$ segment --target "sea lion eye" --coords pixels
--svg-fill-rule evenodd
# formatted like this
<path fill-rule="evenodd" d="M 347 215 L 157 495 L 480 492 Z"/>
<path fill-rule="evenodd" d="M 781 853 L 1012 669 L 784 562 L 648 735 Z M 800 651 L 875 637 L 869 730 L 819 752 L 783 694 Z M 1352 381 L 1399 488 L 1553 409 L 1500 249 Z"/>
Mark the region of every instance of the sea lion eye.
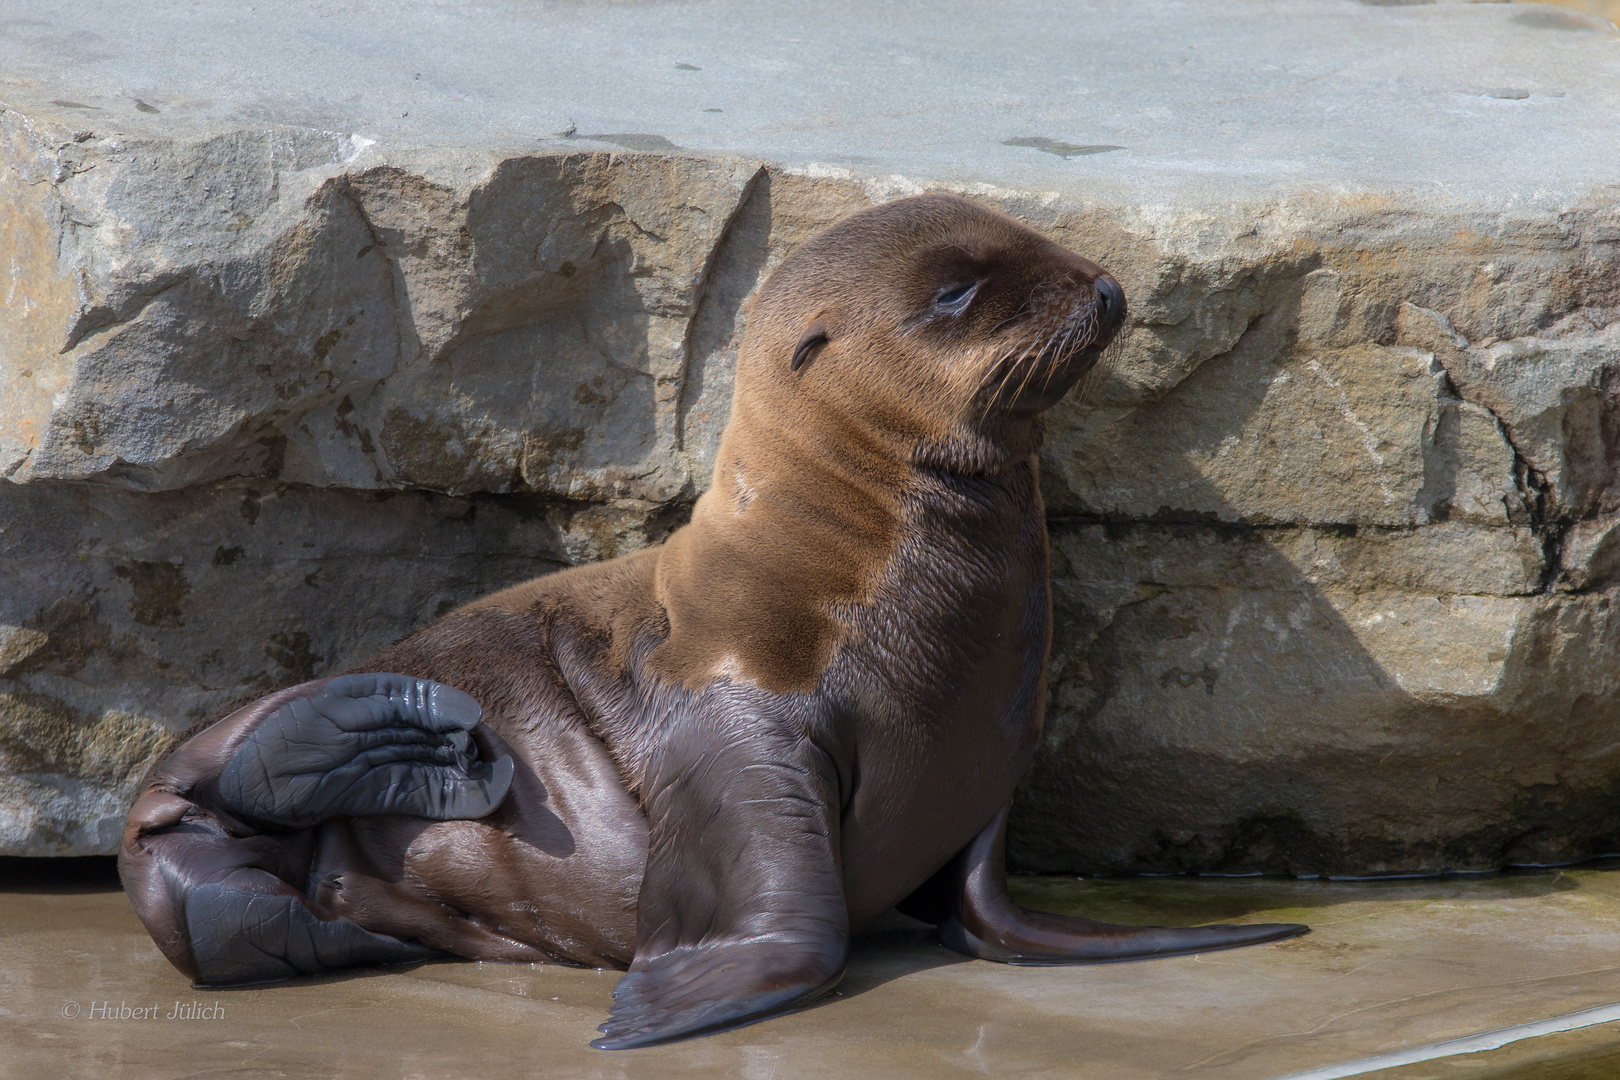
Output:
<path fill-rule="evenodd" d="M 950 287 L 936 295 L 935 302 L 936 307 L 952 311 L 959 311 L 966 307 L 972 296 L 976 291 L 980 283 L 974 282 Z"/>

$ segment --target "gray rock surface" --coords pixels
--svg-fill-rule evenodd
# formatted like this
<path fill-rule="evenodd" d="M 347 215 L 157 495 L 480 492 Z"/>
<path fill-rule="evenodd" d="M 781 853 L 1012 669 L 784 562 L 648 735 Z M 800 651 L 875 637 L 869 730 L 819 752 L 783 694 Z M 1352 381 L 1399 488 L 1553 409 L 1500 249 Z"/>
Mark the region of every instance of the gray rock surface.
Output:
<path fill-rule="evenodd" d="M 343 667 L 460 601 L 547 569 L 658 541 L 706 484 L 750 292 L 783 255 L 818 227 L 871 202 L 930 188 L 958 190 L 1000 206 L 1111 268 L 1131 297 L 1132 325 L 1098 387 L 1054 411 L 1045 459 L 1058 617 L 1048 732 L 1014 818 L 1012 857 L 1027 868 L 1369 873 L 1471 868 L 1620 851 L 1620 631 L 1609 614 L 1620 571 L 1620 272 L 1620 35 L 1601 19 L 1538 4 L 1239 0 L 1226 4 L 823 5 L 764 9 L 738 2 L 527 4 L 29 4 L 0 0 L 0 240 L 7 267 L 0 342 L 0 853 L 111 851 L 130 786 L 153 754 L 197 719 L 237 697 Z"/>

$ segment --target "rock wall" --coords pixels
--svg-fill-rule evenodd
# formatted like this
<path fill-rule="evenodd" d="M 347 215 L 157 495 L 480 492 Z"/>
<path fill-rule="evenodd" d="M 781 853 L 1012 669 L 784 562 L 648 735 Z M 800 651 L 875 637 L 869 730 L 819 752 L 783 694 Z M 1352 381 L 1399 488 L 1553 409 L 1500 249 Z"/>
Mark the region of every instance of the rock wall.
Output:
<path fill-rule="evenodd" d="M 918 185 L 722 156 L 567 146 L 521 154 L 375 154 L 355 138 L 274 127 L 199 138 L 103 137 L 46 111 L 0 111 L 0 227 L 12 264 L 0 338 L 0 854 L 77 854 L 112 851 L 134 780 L 173 736 L 227 701 L 344 667 L 459 602 L 540 572 L 658 542 L 701 491 L 729 405 L 730 374 L 750 292 L 783 255 L 822 224 Z M 956 184 L 1105 264 L 1126 286 L 1133 322 L 1094 393 L 1054 410 L 1043 466 L 1053 542 L 1057 621 L 1047 733 L 1014 815 L 1011 858 L 1025 869 L 1411 873 L 1580 858 L 1620 847 L 1620 621 L 1610 613 L 1619 576 L 1620 199 L 1544 209 L 1415 212 L 1366 195 L 1284 195 L 1264 205 L 1178 210 Z"/>
<path fill-rule="evenodd" d="M 1429 872 L 1572 860 L 1620 850 L 1620 629 L 1611 610 L 1619 565 L 1616 386 L 1620 386 L 1620 212 L 1611 203 L 1545 215 L 1414 220 L 1390 207 L 1312 207 L 1313 226 L 1281 211 L 1234 245 L 1214 230 L 1143 245 L 1133 236 L 1095 246 L 1126 272 L 1138 322 L 1127 352 L 1092 407 L 1066 406 L 1045 453 L 1060 616 L 1044 753 L 1022 791 L 1012 851 L 1029 868 L 1367 874 Z"/>

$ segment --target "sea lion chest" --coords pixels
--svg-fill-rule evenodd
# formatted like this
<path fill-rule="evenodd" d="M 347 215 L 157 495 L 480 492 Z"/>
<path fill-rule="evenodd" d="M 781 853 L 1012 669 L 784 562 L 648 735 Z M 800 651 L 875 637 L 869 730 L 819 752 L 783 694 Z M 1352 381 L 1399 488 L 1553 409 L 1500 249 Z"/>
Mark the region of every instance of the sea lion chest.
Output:
<path fill-rule="evenodd" d="M 908 526 L 869 603 L 858 606 L 846 619 L 846 637 L 823 682 L 824 691 L 842 712 L 853 739 L 852 787 L 841 822 L 845 886 L 853 924 L 859 925 L 906 896 L 955 854 L 1006 804 L 1032 757 L 1042 724 L 1045 664 L 1050 637 L 1047 537 L 1033 459 L 1004 476 L 988 478 L 928 475 L 908 502 Z"/>

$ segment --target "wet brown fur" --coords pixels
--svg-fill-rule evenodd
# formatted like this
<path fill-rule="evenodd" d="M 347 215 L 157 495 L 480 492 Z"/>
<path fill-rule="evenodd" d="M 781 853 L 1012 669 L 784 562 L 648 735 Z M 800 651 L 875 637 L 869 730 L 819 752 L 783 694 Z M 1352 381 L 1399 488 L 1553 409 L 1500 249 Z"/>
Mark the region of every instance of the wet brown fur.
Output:
<path fill-rule="evenodd" d="M 735 405 L 718 454 L 711 488 L 698 503 L 691 526 L 670 537 L 660 560 L 656 594 L 668 613 L 671 634 L 652 659 L 660 675 L 694 689 L 723 670 L 777 693 L 813 690 L 842 634 L 835 608 L 868 602 L 906 527 L 902 494 L 919 465 L 968 474 L 998 474 L 1032 456 L 1043 433 L 1034 408 L 1016 413 L 993 408 L 1021 388 L 1019 377 L 989 384 L 1000 362 L 1027 357 L 1067 319 L 1101 270 L 1018 224 L 966 200 L 938 194 L 851 219 L 809 241 L 781 266 L 756 297 L 737 369 Z M 918 318 L 939 289 L 987 274 L 967 322 Z M 799 372 L 785 360 L 813 327 L 827 337 Z M 1046 389 L 1063 364 L 1039 374 Z M 1070 368 L 1063 389 L 1084 372 Z"/>

